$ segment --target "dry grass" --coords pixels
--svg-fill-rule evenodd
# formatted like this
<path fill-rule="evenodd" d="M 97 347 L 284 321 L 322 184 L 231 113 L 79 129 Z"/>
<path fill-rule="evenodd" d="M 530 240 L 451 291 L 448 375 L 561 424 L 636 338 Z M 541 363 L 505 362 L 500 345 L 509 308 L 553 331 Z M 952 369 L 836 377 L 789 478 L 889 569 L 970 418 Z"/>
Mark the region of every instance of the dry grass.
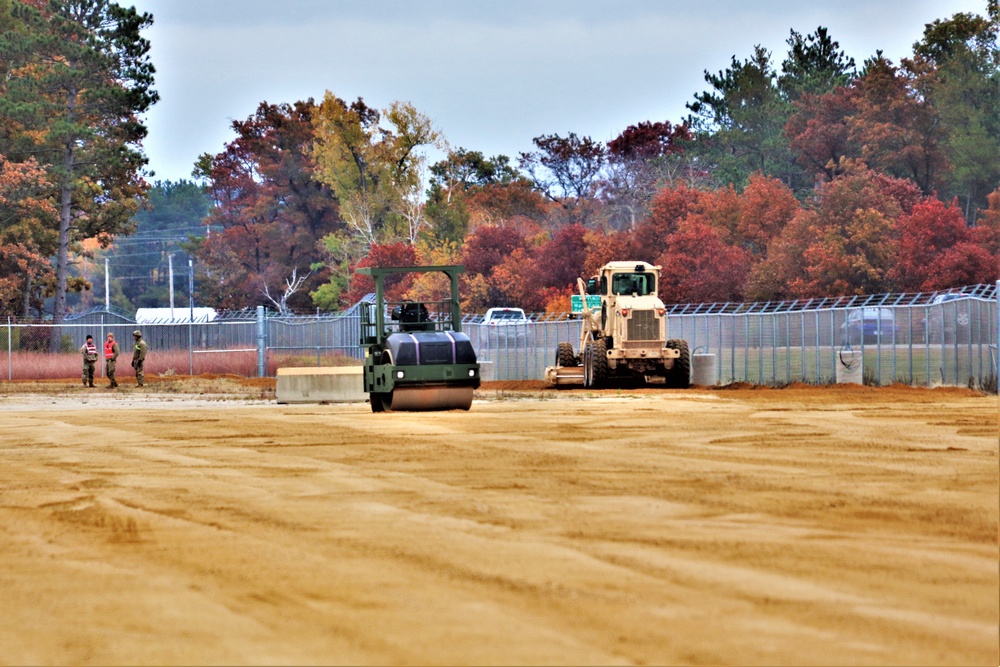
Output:
<path fill-rule="evenodd" d="M 232 375 L 256 377 L 258 369 L 258 360 L 256 351 L 209 352 L 191 353 L 185 350 L 153 351 L 148 354 L 145 364 L 146 376 L 199 375 Z M 82 373 L 82 357 L 77 352 L 57 354 L 37 352 L 13 352 L 10 358 L 8 368 L 0 367 L 0 376 L 12 380 L 61 380 L 81 378 Z M 267 361 L 267 374 L 273 378 L 278 368 L 289 367 L 311 367 L 318 366 L 331 367 L 361 364 L 361 360 L 342 355 L 305 356 L 299 355 L 269 354 Z M 117 376 L 119 381 L 134 377 L 130 355 L 123 353 L 118 359 Z M 96 377 L 104 378 L 104 365 L 101 361 L 96 368 Z"/>
<path fill-rule="evenodd" d="M 250 378 L 237 375 L 217 374 L 205 374 L 193 376 L 172 374 L 154 375 L 147 372 L 144 387 L 138 388 L 133 377 L 118 376 L 120 386 L 115 392 L 122 394 L 141 394 L 210 396 L 223 399 L 271 400 L 275 398 L 275 378 Z M 97 388 L 83 387 L 79 380 L 56 379 L 0 381 L 0 397 L 25 394 L 60 395 L 91 395 L 97 391 L 108 392 L 107 379 L 96 380 Z"/>

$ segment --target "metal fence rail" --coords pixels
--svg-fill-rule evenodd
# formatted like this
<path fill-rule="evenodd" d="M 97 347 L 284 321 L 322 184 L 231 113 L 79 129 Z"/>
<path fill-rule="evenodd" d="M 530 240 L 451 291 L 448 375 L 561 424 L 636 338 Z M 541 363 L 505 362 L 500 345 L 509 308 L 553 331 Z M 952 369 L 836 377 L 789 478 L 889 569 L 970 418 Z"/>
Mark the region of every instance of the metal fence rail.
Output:
<path fill-rule="evenodd" d="M 866 383 L 879 384 L 898 382 L 913 385 L 995 386 L 997 377 L 998 291 L 995 285 L 978 285 L 942 293 L 884 295 L 745 304 L 691 304 L 668 306 L 668 337 L 685 339 L 695 354 L 715 354 L 717 383 L 744 382 L 773 385 L 792 382 L 823 383 L 835 381 L 839 353 L 846 349 L 861 353 Z M 249 376 L 274 376 L 278 367 L 356 363 L 362 358 L 360 308 L 371 307 L 365 301 L 342 313 L 311 316 L 279 316 L 262 310 L 226 314 L 210 322 L 159 323 L 140 326 L 150 349 L 146 373 L 231 373 Z M 18 322 L 10 317 L 0 335 L 0 354 L 6 352 L 7 380 L 64 377 L 78 362 L 78 351 L 88 333 L 102 342 L 108 332 L 114 332 L 126 361 L 131 356 L 133 323 L 117 312 L 90 311 L 74 321 L 58 325 L 61 354 L 49 353 L 53 324 Z M 484 378 L 500 380 L 539 380 L 553 363 L 559 341 L 579 345 L 580 321 L 567 314 L 536 316 L 530 323 L 498 326 L 484 325 L 480 315 L 466 315 L 462 324 L 484 365 Z"/>

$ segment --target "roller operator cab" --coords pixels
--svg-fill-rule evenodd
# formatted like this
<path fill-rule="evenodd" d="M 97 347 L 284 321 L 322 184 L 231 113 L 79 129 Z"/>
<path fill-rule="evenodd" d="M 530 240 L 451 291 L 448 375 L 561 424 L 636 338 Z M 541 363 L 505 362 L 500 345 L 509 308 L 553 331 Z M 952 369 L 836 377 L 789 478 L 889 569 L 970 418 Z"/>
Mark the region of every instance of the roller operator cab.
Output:
<path fill-rule="evenodd" d="M 396 411 L 470 409 L 474 390 L 480 386 L 480 366 L 469 337 L 461 331 L 461 316 L 458 295 L 458 276 L 464 269 L 459 266 L 415 267 L 361 268 L 358 273 L 372 276 L 375 282 L 375 303 L 362 310 L 362 325 L 361 343 L 366 349 L 363 377 L 364 391 L 368 393 L 373 412 Z M 440 301 L 404 302 L 388 302 L 385 297 L 385 282 L 388 277 L 404 273 L 440 272 L 448 276 L 451 296 Z"/>
<path fill-rule="evenodd" d="M 619 380 L 640 380 L 647 383 L 682 388 L 690 386 L 690 357 L 687 341 L 668 338 L 666 307 L 657 295 L 660 267 L 643 262 L 619 261 L 603 265 L 598 274 L 585 281 L 578 279 L 580 295 L 573 297 L 573 311 L 581 316 L 581 334 L 577 353 L 569 342 L 560 343 L 557 349 L 556 365 L 546 370 L 546 379 L 551 386 L 581 384 L 588 387 L 596 387 Z"/>

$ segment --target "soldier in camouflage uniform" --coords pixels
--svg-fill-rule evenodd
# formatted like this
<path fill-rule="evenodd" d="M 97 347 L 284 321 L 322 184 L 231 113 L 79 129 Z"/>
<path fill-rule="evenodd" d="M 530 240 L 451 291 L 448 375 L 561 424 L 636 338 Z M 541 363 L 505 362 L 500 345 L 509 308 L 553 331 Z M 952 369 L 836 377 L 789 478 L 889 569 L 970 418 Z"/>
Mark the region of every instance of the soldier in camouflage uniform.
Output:
<path fill-rule="evenodd" d="M 147 345 L 142 338 L 141 331 L 135 330 L 133 334 L 135 341 L 135 346 L 133 355 L 132 366 L 135 370 L 137 383 L 139 387 L 144 386 L 144 377 L 143 366 L 147 351 Z"/>
<path fill-rule="evenodd" d="M 98 358 L 98 350 L 91 335 L 87 335 L 85 344 L 80 349 L 83 359 L 83 372 L 82 377 L 84 386 L 94 387 L 94 378 L 96 362 Z"/>

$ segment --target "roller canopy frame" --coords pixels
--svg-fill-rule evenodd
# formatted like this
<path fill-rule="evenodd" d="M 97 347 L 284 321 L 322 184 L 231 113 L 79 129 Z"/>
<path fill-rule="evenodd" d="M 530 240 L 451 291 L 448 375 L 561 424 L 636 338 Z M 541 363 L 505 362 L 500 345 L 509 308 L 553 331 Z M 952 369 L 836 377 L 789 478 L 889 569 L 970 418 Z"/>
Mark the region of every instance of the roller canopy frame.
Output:
<path fill-rule="evenodd" d="M 356 270 L 359 274 L 371 276 L 375 282 L 376 307 L 374 327 L 374 335 L 367 335 L 371 332 L 362 332 L 362 345 L 384 344 L 387 330 L 383 305 L 385 301 L 384 294 L 384 281 L 387 276 L 411 273 L 426 273 L 439 272 L 443 273 L 449 278 L 450 286 L 450 294 L 449 305 L 452 331 L 461 332 L 461 314 L 458 285 L 459 275 L 464 273 L 464 267 L 457 265 L 443 265 L 441 266 L 402 267 L 363 267 Z"/>

